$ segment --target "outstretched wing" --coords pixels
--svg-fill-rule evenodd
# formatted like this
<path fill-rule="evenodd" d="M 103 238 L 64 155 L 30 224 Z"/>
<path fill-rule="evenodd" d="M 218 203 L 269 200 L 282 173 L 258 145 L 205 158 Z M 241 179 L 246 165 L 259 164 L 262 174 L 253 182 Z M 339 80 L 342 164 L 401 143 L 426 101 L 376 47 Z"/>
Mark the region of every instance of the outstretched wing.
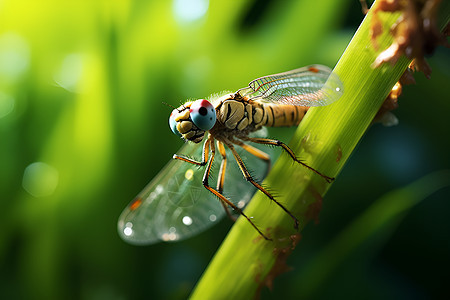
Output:
<path fill-rule="evenodd" d="M 224 209 L 217 198 L 203 187 L 202 180 L 204 169 L 182 161 L 173 159 L 157 175 L 124 210 L 118 220 L 118 232 L 122 239 L 132 244 L 143 245 L 153 244 L 162 241 L 177 241 L 191 237 L 203 231 L 217 223 L 225 214 Z M 250 200 L 256 190 L 253 185 L 245 180 L 237 165 L 233 160 L 233 156 L 229 153 L 224 185 L 224 194 L 239 207 L 243 208 Z M 262 180 L 266 174 L 267 164 L 259 159 L 243 151 L 242 157 L 253 171 L 255 178 Z M 177 153 L 190 157 L 199 158 L 202 154 L 202 148 L 200 144 L 186 143 Z M 211 173 L 217 178 L 220 164 L 219 156 L 213 165 Z M 214 186 L 214 177 L 209 182 Z M 263 148 L 270 153 L 271 148 Z"/>
<path fill-rule="evenodd" d="M 241 89 L 237 92 L 242 96 L 246 96 L 251 100 L 269 103 L 283 104 L 309 107 L 318 106 L 322 106 L 330 104 L 338 99 L 342 96 L 344 90 L 343 85 L 339 78 L 330 68 L 320 65 L 313 65 L 301 68 L 282 73 L 261 77 L 254 80 L 249 83 L 249 87 Z"/>

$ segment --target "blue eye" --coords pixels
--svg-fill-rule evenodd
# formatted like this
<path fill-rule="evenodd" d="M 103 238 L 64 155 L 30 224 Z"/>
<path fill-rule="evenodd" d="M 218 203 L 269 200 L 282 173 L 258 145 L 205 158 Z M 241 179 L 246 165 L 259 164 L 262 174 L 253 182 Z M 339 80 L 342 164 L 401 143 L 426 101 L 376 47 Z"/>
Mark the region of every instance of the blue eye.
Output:
<path fill-rule="evenodd" d="M 169 125 L 173 133 L 181 137 L 181 133 L 177 130 L 177 122 L 175 120 L 175 109 L 171 114 L 169 118 Z"/>
<path fill-rule="evenodd" d="M 215 125 L 216 121 L 216 112 L 214 106 L 208 101 L 203 99 L 199 99 L 192 103 L 190 107 L 190 116 L 193 123 L 200 129 L 206 131 L 211 129 Z"/>

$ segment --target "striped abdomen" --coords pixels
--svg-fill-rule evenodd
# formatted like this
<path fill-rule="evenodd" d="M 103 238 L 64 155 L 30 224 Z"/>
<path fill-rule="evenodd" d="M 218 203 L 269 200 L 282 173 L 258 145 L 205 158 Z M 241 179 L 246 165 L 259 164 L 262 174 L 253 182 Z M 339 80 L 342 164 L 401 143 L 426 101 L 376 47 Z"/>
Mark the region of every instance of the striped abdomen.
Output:
<path fill-rule="evenodd" d="M 223 124 L 229 129 L 235 129 L 239 130 L 250 129 L 258 129 L 263 126 L 272 127 L 286 127 L 295 126 L 299 124 L 308 109 L 307 107 L 288 105 L 278 105 L 264 104 L 251 101 L 226 99 L 217 108 L 217 117 L 219 122 Z"/>
<path fill-rule="evenodd" d="M 262 107 L 264 111 L 264 117 L 261 123 L 261 126 L 274 127 L 284 127 L 297 126 L 303 118 L 308 109 L 307 107 L 296 106 L 292 105 L 279 105 L 263 104 Z"/>

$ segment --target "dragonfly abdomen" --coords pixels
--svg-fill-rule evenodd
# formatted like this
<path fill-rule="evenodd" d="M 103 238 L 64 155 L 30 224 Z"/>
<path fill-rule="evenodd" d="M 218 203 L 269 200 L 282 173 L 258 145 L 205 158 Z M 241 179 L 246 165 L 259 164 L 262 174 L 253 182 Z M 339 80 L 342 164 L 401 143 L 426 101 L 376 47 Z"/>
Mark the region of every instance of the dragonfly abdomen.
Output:
<path fill-rule="evenodd" d="M 281 105 L 261 104 L 262 108 L 264 112 L 264 118 L 259 125 L 269 127 L 286 127 L 297 126 L 303 118 L 308 109 L 307 107 L 298 106 L 290 105 Z"/>
<path fill-rule="evenodd" d="M 218 121 L 226 126 L 226 128 L 233 130 L 258 129 L 264 126 L 271 127 L 288 127 L 298 125 L 304 116 L 308 108 L 299 106 L 287 105 L 277 105 L 265 104 L 239 99 L 227 99 L 220 104 L 217 111 Z"/>

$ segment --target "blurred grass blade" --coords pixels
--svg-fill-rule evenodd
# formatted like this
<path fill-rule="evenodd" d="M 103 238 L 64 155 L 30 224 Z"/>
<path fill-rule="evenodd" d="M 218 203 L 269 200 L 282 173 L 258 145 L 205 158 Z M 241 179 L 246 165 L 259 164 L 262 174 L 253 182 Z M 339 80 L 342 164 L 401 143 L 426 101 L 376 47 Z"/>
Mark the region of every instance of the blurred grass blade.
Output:
<path fill-rule="evenodd" d="M 306 298 L 310 297 L 316 293 L 326 282 L 326 281 L 340 265 L 354 253 L 363 251 L 361 248 L 364 248 L 364 254 L 365 259 L 369 259 L 385 242 L 392 234 L 409 211 L 433 193 L 445 187 L 450 186 L 450 170 L 443 170 L 429 174 L 406 186 L 388 193 L 374 202 L 375 203 L 349 225 L 319 253 L 304 268 L 296 281 L 299 285 L 292 288 L 291 292 Z"/>

